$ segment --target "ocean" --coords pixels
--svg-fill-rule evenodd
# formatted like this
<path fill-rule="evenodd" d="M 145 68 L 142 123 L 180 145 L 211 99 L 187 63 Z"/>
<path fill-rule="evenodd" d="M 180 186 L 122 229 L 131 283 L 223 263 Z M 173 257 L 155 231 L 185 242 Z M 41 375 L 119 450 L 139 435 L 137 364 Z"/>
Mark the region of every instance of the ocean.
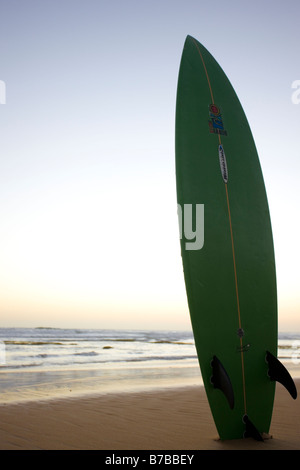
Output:
<path fill-rule="evenodd" d="M 74 329 L 40 328 L 0 328 L 0 403 L 58 397 L 71 397 L 88 393 L 95 394 L 112 392 L 129 391 L 202 384 L 201 376 L 196 353 L 192 331 L 174 331 Z M 294 376 L 300 374 L 300 334 L 280 334 L 278 342 L 278 356 Z"/>

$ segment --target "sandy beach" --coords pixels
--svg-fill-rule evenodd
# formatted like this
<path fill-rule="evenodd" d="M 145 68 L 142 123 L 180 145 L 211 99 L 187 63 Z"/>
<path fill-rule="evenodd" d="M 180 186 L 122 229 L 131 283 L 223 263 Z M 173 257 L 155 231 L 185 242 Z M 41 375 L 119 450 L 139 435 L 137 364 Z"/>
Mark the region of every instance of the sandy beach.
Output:
<path fill-rule="evenodd" d="M 273 417 L 270 433 L 272 437 L 260 443 L 250 439 L 230 441 L 220 441 L 211 415 L 203 386 L 185 387 L 142 392 L 116 393 L 61 399 L 52 399 L 0 405 L 0 450 L 64 450 L 88 449 L 109 450 L 232 450 L 254 449 L 263 450 L 287 450 L 300 449 L 300 404 L 299 397 L 295 402 L 279 383 L 276 392 Z M 299 391 L 300 382 L 297 378 L 296 383 Z"/>

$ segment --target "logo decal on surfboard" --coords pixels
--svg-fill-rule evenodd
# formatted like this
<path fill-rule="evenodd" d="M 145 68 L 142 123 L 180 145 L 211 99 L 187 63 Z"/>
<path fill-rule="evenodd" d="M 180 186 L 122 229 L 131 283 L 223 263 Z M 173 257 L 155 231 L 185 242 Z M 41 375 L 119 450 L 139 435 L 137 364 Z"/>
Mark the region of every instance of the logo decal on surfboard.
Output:
<path fill-rule="evenodd" d="M 209 107 L 209 117 L 212 118 L 208 121 L 210 133 L 217 134 L 225 136 L 227 136 L 227 132 L 224 127 L 223 121 L 220 109 L 217 105 L 213 104 L 212 103 Z"/>
<path fill-rule="evenodd" d="M 227 185 L 228 179 L 228 172 L 226 158 L 224 149 L 222 145 L 219 145 L 219 159 L 221 172 L 223 180 Z"/>

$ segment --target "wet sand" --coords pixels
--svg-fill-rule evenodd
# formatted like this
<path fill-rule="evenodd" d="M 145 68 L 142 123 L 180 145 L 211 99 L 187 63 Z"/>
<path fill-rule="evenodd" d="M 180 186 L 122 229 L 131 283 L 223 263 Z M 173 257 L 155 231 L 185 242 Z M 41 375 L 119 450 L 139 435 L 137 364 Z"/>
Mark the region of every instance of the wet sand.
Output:
<path fill-rule="evenodd" d="M 85 395 L 80 397 L 61 399 L 53 399 L 4 404 L 0 404 L 0 450 L 32 450 L 36 449 L 53 450 L 66 449 L 133 450 L 210 450 L 255 449 L 259 450 L 300 449 L 300 398 L 294 401 L 279 383 L 276 392 L 273 417 L 270 433 L 273 437 L 260 443 L 250 439 L 227 441 L 220 441 L 211 415 L 203 386 L 196 386 L 138 392 L 114 393 L 99 395 Z M 296 383 L 299 392 L 300 382 L 297 378 Z"/>

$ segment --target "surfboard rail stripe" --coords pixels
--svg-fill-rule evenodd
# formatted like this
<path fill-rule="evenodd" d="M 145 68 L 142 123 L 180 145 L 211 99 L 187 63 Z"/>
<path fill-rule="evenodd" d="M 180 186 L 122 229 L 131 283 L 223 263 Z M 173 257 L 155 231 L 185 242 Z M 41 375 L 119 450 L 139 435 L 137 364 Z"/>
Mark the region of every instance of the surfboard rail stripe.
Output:
<path fill-rule="evenodd" d="M 197 49 L 201 59 L 205 72 L 207 78 L 208 84 L 210 91 L 212 102 L 213 104 L 214 102 L 214 100 L 213 93 L 209 77 L 205 63 L 204 59 L 197 43 L 193 37 L 192 39 Z"/>
<path fill-rule="evenodd" d="M 225 184 L 226 195 L 228 212 L 230 229 L 232 249 L 233 262 L 234 270 L 235 284 L 237 304 L 239 327 L 240 331 L 242 328 L 239 297 L 238 283 L 237 274 L 235 254 L 232 225 L 229 198 L 227 185 Z M 241 335 L 240 340 L 241 356 L 242 376 L 243 384 L 244 406 L 245 415 L 247 413 L 246 387 L 245 378 L 244 355 L 243 350 L 243 339 Z"/>
<path fill-rule="evenodd" d="M 235 287 L 237 307 L 238 318 L 239 330 L 242 330 L 242 326 L 241 317 L 239 296 L 238 281 L 235 252 L 233 232 L 231 214 L 229 197 L 228 190 L 228 183 L 224 182 L 225 189 L 229 223 L 231 241 L 233 264 L 234 275 L 235 281 Z M 240 336 L 240 346 L 241 362 L 242 374 L 243 390 L 244 410 L 246 416 L 247 414 L 246 384 L 245 379 L 245 372 L 243 346 L 243 338 L 244 337 Z M 194 38 L 192 37 L 193 42 L 195 45 L 200 57 L 205 73 L 207 80 L 212 102 L 212 104 L 215 104 L 214 99 L 213 91 L 211 83 L 205 62 L 204 58 L 198 45 Z M 223 146 L 220 133 L 217 134 L 220 146 Z"/>

